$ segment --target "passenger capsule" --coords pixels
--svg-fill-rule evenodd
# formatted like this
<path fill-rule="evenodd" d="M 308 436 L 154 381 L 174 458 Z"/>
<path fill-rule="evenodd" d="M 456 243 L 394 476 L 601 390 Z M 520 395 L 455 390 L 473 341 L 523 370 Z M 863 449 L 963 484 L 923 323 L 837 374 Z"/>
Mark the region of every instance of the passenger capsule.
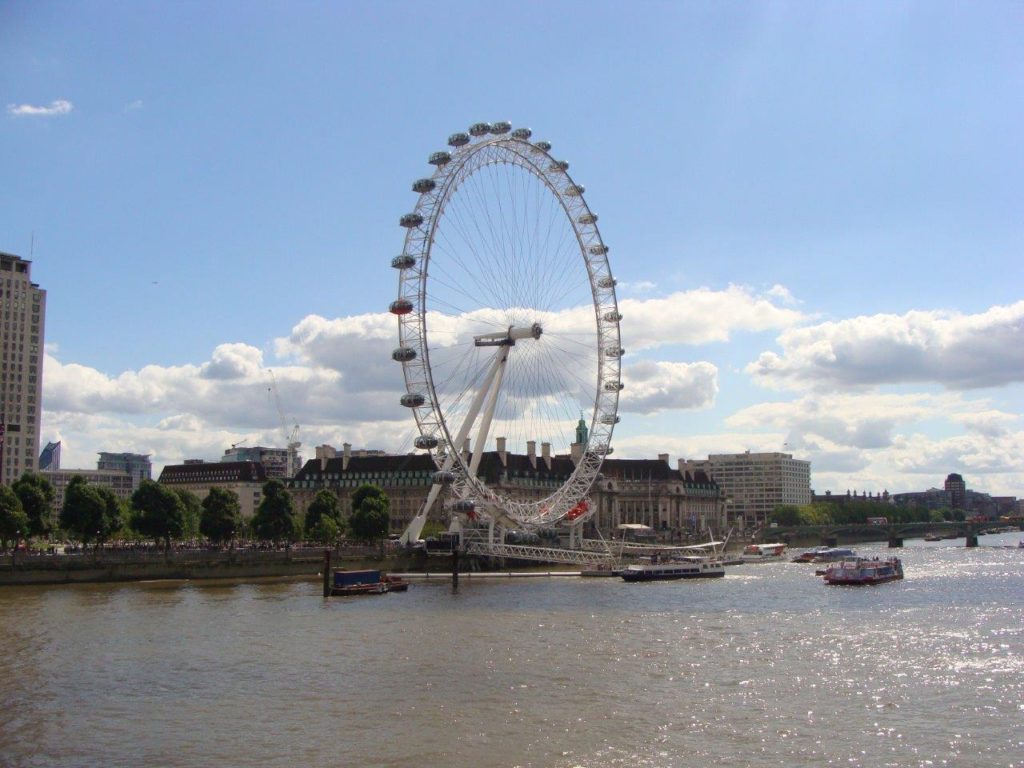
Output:
<path fill-rule="evenodd" d="M 423 178 L 415 181 L 412 186 L 412 191 L 419 193 L 424 193 L 429 192 L 435 189 L 436 185 L 435 180 L 428 178 Z"/>
<path fill-rule="evenodd" d="M 606 414 L 601 416 L 600 420 L 602 424 L 611 425 L 618 424 L 620 421 L 620 417 L 616 415 L 612 414 Z"/>
<path fill-rule="evenodd" d="M 393 350 L 392 355 L 392 359 L 397 362 L 407 362 L 417 358 L 417 353 L 415 349 L 410 347 L 398 347 Z"/>
<path fill-rule="evenodd" d="M 454 473 L 450 471 L 442 471 L 444 470 L 433 473 L 432 480 L 434 484 L 440 484 L 444 485 L 452 483 L 455 479 Z"/>
<path fill-rule="evenodd" d="M 400 219 L 400 225 L 407 228 L 414 228 L 420 226 L 424 220 L 423 216 L 417 213 L 404 214 Z"/>
<path fill-rule="evenodd" d="M 591 452 L 597 455 L 601 455 L 603 456 L 610 455 L 613 451 L 612 447 L 611 447 L 606 444 L 596 444 L 591 448 Z"/>
<path fill-rule="evenodd" d="M 595 214 L 589 212 L 581 215 L 577 218 L 577 222 L 582 225 L 592 225 L 596 223 L 599 217 Z"/>
<path fill-rule="evenodd" d="M 469 144 L 470 138 L 466 133 L 458 132 L 449 136 L 447 143 L 453 147 L 460 147 Z"/>
<path fill-rule="evenodd" d="M 623 390 L 624 385 L 621 381 L 613 380 L 609 380 L 604 383 L 604 387 L 605 391 L 613 392 L 617 392 Z"/>
<path fill-rule="evenodd" d="M 394 257 L 391 262 L 391 267 L 398 269 L 408 269 L 415 265 L 416 260 L 413 256 L 406 254 L 401 254 L 401 255 Z"/>
<path fill-rule="evenodd" d="M 595 255 L 606 255 L 609 251 L 609 247 L 603 244 L 592 245 L 588 250 L 590 254 Z"/>
<path fill-rule="evenodd" d="M 484 122 L 478 122 L 469 127 L 469 134 L 474 137 L 479 137 L 487 134 L 491 129 L 491 124 Z"/>
<path fill-rule="evenodd" d="M 554 171 L 567 171 L 569 167 L 569 163 L 566 161 L 555 161 L 549 166 L 549 170 Z"/>
<path fill-rule="evenodd" d="M 614 311 L 606 313 L 603 317 L 605 321 L 612 322 L 618 322 L 622 320 L 623 316 L 620 312 Z"/>
<path fill-rule="evenodd" d="M 419 449 L 433 449 L 437 447 L 439 443 L 438 438 L 432 435 L 419 435 L 414 440 L 414 446 Z"/>
<path fill-rule="evenodd" d="M 391 303 L 389 309 L 391 313 L 399 316 L 406 315 L 412 312 L 413 308 L 413 305 L 411 301 L 405 298 L 399 298 Z"/>
<path fill-rule="evenodd" d="M 546 141 L 539 141 L 534 143 L 534 146 L 541 150 L 545 152 L 550 152 L 552 146 L 550 142 Z"/>
<path fill-rule="evenodd" d="M 408 393 L 401 396 L 400 401 L 401 405 L 410 408 L 419 407 L 425 404 L 425 396 L 420 393 Z"/>
<path fill-rule="evenodd" d="M 532 135 L 532 131 L 528 128 L 516 128 L 511 133 L 511 137 L 522 140 L 528 140 Z"/>
<path fill-rule="evenodd" d="M 625 353 L 624 349 L 620 347 L 616 347 L 612 346 L 605 350 L 607 357 L 618 358 L 622 357 Z"/>
<path fill-rule="evenodd" d="M 497 121 L 499 122 L 492 123 L 490 127 L 490 132 L 495 135 L 500 135 L 508 133 L 512 128 L 511 123 L 507 121 Z"/>
<path fill-rule="evenodd" d="M 433 152 L 429 157 L 428 162 L 433 165 L 440 167 L 451 161 L 451 155 L 446 151 Z"/>
<path fill-rule="evenodd" d="M 617 284 L 617 280 L 610 276 L 599 278 L 598 283 L 598 287 L 606 289 L 614 288 Z"/>
<path fill-rule="evenodd" d="M 451 511 L 458 513 L 467 513 L 474 512 L 476 509 L 475 501 L 471 499 L 459 499 L 451 503 Z"/>
<path fill-rule="evenodd" d="M 571 184 L 565 188 L 564 193 L 568 196 L 582 196 L 585 191 L 585 187 L 581 185 Z"/>

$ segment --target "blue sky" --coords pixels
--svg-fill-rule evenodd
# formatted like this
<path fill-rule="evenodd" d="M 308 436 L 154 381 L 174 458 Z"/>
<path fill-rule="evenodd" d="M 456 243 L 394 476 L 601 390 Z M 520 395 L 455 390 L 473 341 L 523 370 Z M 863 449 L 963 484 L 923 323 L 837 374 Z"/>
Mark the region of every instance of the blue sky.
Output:
<path fill-rule="evenodd" d="M 403 381 L 388 356 L 398 334 L 386 309 L 397 290 L 389 259 L 403 247 L 398 218 L 416 203 L 408 184 L 431 170 L 425 158 L 472 122 L 505 119 L 551 141 L 599 214 L 624 309 L 624 390 L 614 442 L 617 456 L 702 458 L 712 452 L 784 450 L 811 461 L 815 490 L 909 491 L 933 487 L 955 470 L 976 490 L 1024 497 L 1024 278 L 1023 7 L 1016 3 L 520 3 L 513 8 L 476 3 L 41 3 L 6 1 L 0 9 L 0 250 L 33 259 L 33 279 L 48 291 L 43 439 L 64 441 L 64 466 L 92 466 L 98 450 L 150 452 L 157 467 L 192 457 L 216 458 L 231 442 L 280 443 L 283 429 L 267 385 L 273 368 L 287 423 L 299 422 L 302 442 L 405 450 L 414 424 L 397 402 Z"/>

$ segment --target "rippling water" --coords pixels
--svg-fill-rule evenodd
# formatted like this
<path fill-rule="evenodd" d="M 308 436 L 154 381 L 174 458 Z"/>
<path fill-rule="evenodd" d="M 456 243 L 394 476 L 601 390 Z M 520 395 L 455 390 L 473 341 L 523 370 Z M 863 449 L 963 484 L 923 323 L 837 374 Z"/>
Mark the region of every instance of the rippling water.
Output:
<path fill-rule="evenodd" d="M 827 587 L 809 566 L 784 563 L 739 566 L 719 581 L 627 584 L 615 579 L 464 580 L 455 594 L 447 583 L 415 584 L 403 595 L 322 600 L 315 580 L 268 584 L 139 584 L 1 589 L 0 597 L 0 766 L 210 766 L 365 766 L 410 767 L 572 766 L 1024 766 L 1024 551 L 993 546 L 1016 543 L 1022 534 L 983 537 L 979 548 L 908 541 L 905 581 L 869 588 Z M 885 554 L 879 547 L 860 547 L 862 553 Z"/>

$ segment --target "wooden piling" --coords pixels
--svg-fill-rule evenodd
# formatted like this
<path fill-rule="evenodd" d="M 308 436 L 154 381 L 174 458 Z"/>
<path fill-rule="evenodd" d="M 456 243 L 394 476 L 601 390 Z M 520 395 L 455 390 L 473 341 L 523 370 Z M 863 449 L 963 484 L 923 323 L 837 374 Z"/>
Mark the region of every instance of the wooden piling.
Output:
<path fill-rule="evenodd" d="M 457 545 L 452 551 L 452 584 L 453 590 L 457 590 L 459 579 L 459 568 L 460 564 L 459 559 L 459 549 Z"/>
<path fill-rule="evenodd" d="M 324 552 L 323 575 L 323 595 L 325 598 L 330 596 L 331 592 L 331 553 L 330 549 L 325 549 Z"/>

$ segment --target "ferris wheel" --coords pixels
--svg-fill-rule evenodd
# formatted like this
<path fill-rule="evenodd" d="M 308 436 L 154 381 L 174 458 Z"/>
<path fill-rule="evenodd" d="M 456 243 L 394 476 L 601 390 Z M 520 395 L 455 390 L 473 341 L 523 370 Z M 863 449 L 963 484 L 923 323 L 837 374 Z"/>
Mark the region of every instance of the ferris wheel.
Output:
<path fill-rule="evenodd" d="M 448 137 L 449 150 L 435 152 L 428 158 L 435 171 L 411 185 L 418 198 L 413 211 L 400 217 L 406 232 L 403 252 L 391 261 L 398 274 L 398 297 L 389 308 L 398 318 L 399 344 L 391 356 L 402 365 L 406 389 L 400 403 L 412 411 L 418 427 L 415 447 L 430 452 L 437 467 L 426 502 L 403 536 L 403 542 L 416 540 L 440 492 L 448 488 L 448 506 L 455 515 L 487 516 L 507 526 L 541 527 L 578 514 L 610 448 L 621 388 L 621 318 L 606 248 L 581 186 L 570 177 L 567 162 L 553 158 L 549 142 L 531 140 L 531 131 L 502 122 L 475 124 Z M 518 457 L 519 464 L 506 464 L 500 476 L 478 470 L 493 434 L 496 449 Z"/>

